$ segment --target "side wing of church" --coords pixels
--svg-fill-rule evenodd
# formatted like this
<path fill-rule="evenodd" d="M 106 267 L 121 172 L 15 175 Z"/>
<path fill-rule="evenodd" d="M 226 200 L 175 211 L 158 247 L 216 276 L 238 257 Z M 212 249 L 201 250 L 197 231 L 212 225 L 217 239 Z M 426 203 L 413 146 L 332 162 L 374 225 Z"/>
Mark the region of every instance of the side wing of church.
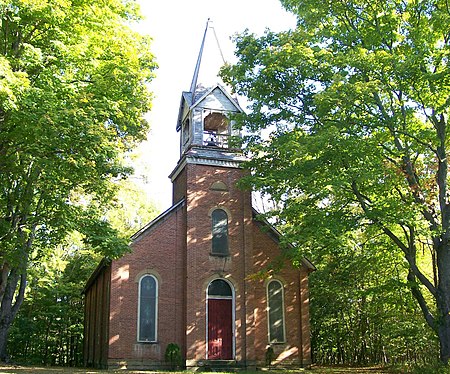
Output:
<path fill-rule="evenodd" d="M 283 256 L 279 241 L 279 233 L 267 223 L 258 221 L 251 204 L 251 193 L 237 188 L 237 182 L 246 172 L 242 167 L 243 156 L 240 150 L 232 148 L 230 137 L 234 134 L 229 114 L 242 111 L 235 98 L 220 84 L 204 85 L 200 79 L 200 68 L 208 30 L 207 24 L 190 91 L 182 93 L 177 128 L 180 134 L 180 158 L 170 177 L 173 184 L 173 206 L 132 236 L 131 252 L 117 260 L 102 262 L 87 283 L 85 290 L 85 332 L 84 361 L 86 366 L 106 368 L 163 368 L 165 364 L 165 349 L 172 342 L 181 348 L 183 363 L 188 368 L 223 366 L 237 366 L 251 368 L 266 365 L 266 352 L 270 346 L 274 353 L 272 364 L 306 366 L 311 363 L 309 316 L 308 274 L 316 268 L 305 258 L 300 267 L 293 267 Z M 276 271 L 266 272 L 270 265 L 281 260 L 285 264 Z"/>

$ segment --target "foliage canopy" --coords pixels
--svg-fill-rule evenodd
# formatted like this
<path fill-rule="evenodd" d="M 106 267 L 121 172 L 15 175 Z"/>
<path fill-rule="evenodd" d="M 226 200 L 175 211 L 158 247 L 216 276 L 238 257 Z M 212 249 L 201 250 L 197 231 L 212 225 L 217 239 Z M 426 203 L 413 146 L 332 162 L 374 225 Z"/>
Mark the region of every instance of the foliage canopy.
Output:
<path fill-rule="evenodd" d="M 450 210 L 447 160 L 450 75 L 449 65 L 450 41 L 450 15 L 446 0 L 329 1 L 283 0 L 282 4 L 299 17 L 296 30 L 276 34 L 268 30 L 261 38 L 246 32 L 236 37 L 238 63 L 223 70 L 224 79 L 232 85 L 237 93 L 247 96 L 250 101 L 250 113 L 237 119 L 249 135 L 243 138 L 246 151 L 254 157 L 249 163 L 252 174 L 247 183 L 270 195 L 279 205 L 280 209 L 274 213 L 285 227 L 285 231 L 302 251 L 301 255 L 327 251 L 345 246 L 361 247 L 361 232 L 367 238 L 384 235 L 394 244 L 393 248 L 401 253 L 407 265 L 407 281 L 427 323 L 436 333 L 441 344 L 441 360 L 447 362 L 450 356 Z M 419 262 L 420 253 L 428 253 L 429 264 Z"/>
<path fill-rule="evenodd" d="M 70 232 L 77 230 L 83 234 L 86 242 L 100 253 L 112 257 L 118 256 L 127 249 L 127 240 L 119 237 L 118 232 L 102 219 L 105 208 L 114 194 L 115 181 L 131 172 L 124 162 L 124 154 L 145 137 L 148 127 L 142 116 L 150 109 L 151 96 L 146 85 L 153 77 L 154 59 L 149 49 L 150 40 L 132 31 L 129 25 L 140 17 L 134 1 L 60 0 L 1 0 L 0 5 L 0 203 L 0 263 L 1 269 L 0 298 L 5 306 L 7 297 L 13 306 L 9 312 L 1 310 L 0 323 L 0 358 L 4 360 L 6 332 L 21 303 L 26 281 L 26 270 L 30 262 L 38 261 Z M 19 294 L 12 303 L 16 287 Z"/>

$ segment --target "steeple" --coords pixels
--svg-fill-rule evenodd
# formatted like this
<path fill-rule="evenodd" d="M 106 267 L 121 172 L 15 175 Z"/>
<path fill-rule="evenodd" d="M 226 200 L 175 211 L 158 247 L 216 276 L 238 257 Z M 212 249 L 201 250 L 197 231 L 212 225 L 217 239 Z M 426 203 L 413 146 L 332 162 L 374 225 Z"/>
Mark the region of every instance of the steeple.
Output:
<path fill-rule="evenodd" d="M 226 63 L 211 20 L 208 19 L 202 40 L 189 91 L 182 92 L 176 131 L 180 131 L 180 157 L 189 153 L 192 147 L 210 147 L 209 152 L 215 148 L 236 152 L 236 148 L 232 151 L 229 146 L 229 137 L 236 134 L 232 128 L 232 122 L 229 117 L 230 113 L 242 111 L 236 98 L 232 97 L 218 75 L 220 68 Z"/>
<path fill-rule="evenodd" d="M 243 159 L 242 151 L 231 146 L 231 136 L 239 136 L 239 131 L 233 128 L 232 114 L 242 112 L 237 99 L 233 97 L 218 76 L 220 68 L 225 62 L 212 22 L 208 20 L 202 40 L 190 88 L 182 93 L 176 129 L 180 134 L 180 159 L 170 177 L 174 185 L 174 191 L 177 190 L 175 180 L 189 164 L 206 165 L 214 167 L 239 168 Z M 178 201 L 175 196 L 174 202 Z"/>
<path fill-rule="evenodd" d="M 202 41 L 189 92 L 190 92 L 194 98 L 198 85 L 200 89 L 208 87 L 218 83 L 223 85 L 223 83 L 218 76 L 219 68 L 226 63 L 214 26 L 212 22 L 208 17 Z"/>

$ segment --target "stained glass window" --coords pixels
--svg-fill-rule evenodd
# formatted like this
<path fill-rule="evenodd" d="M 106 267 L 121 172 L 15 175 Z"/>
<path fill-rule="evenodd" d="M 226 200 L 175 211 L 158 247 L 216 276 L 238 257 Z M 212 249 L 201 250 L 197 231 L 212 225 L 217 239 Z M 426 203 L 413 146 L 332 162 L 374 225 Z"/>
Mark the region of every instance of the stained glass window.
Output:
<path fill-rule="evenodd" d="M 151 275 L 145 275 L 140 279 L 139 288 L 139 308 L 138 341 L 145 342 L 156 342 L 157 320 L 157 300 L 158 294 L 157 285 L 157 281 L 155 277 Z"/>
<path fill-rule="evenodd" d="M 269 343 L 278 343 L 285 342 L 284 310 L 284 304 L 283 287 L 281 283 L 277 280 L 273 280 L 268 283 L 267 289 L 268 307 Z"/>
<path fill-rule="evenodd" d="M 212 254 L 217 255 L 225 256 L 229 254 L 228 243 L 228 218 L 227 214 L 223 209 L 217 209 L 212 212 Z"/>

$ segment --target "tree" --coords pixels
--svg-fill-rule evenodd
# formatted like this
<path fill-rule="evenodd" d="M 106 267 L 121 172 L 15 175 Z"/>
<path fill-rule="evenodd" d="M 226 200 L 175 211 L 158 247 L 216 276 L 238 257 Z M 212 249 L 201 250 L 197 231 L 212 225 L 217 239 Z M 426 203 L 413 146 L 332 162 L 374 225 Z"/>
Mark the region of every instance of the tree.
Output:
<path fill-rule="evenodd" d="M 450 202 L 448 186 L 448 129 L 450 74 L 449 64 L 450 42 L 450 16 L 447 0 L 326 1 L 283 0 L 282 4 L 299 17 L 296 30 L 276 34 L 268 31 L 261 38 L 246 32 L 236 37 L 238 63 L 223 70 L 224 77 L 237 92 L 249 97 L 251 113 L 238 119 L 249 135 L 244 138 L 245 148 L 254 158 L 249 164 L 252 174 L 248 183 L 270 195 L 279 203 L 278 217 L 286 232 L 304 253 L 340 245 L 346 233 L 363 230 L 371 235 L 386 235 L 402 255 L 408 266 L 407 282 L 426 322 L 439 337 L 441 361 L 447 363 L 450 357 Z M 421 261 L 420 256 L 428 252 L 428 262 Z"/>
<path fill-rule="evenodd" d="M 113 205 L 106 214 L 106 217 L 113 227 L 119 231 L 123 236 L 130 237 L 154 218 L 158 215 L 158 210 L 154 204 L 149 200 L 146 191 L 136 182 L 128 179 L 121 181 L 118 185 L 119 189 Z"/>
<path fill-rule="evenodd" d="M 0 174 L 0 360 L 6 360 L 6 343 L 8 330 L 24 298 L 28 267 L 42 258 L 70 233 L 76 230 L 83 234 L 84 241 L 101 254 L 115 257 L 127 250 L 127 241 L 101 217 L 115 192 L 115 181 L 128 174 L 131 170 L 123 165 L 123 155 L 145 136 L 148 127 L 142 115 L 149 110 L 151 97 L 145 84 L 152 78 L 155 65 L 149 49 L 149 40 L 132 31 L 128 25 L 139 17 L 136 5 L 133 1 L 114 0 L 106 2 L 94 0 L 76 0 L 70 1 L 40 0 L 32 1 L 0 1 Z"/>
<path fill-rule="evenodd" d="M 41 258 L 39 263 L 34 263 L 29 268 L 30 279 L 24 301 L 11 327 L 8 344 L 8 353 L 14 362 L 67 366 L 81 366 L 82 362 L 84 304 L 82 292 L 88 279 L 99 263 L 100 257 L 93 249 L 85 245 L 80 234 L 75 233 L 67 236 L 64 242 L 55 249 L 47 252 L 45 257 Z M 146 197 L 145 192 L 129 179 L 120 181 L 116 202 L 105 215 L 114 228 L 127 237 L 135 232 L 157 214 L 155 207 Z"/>
<path fill-rule="evenodd" d="M 48 257 L 29 267 L 30 281 L 27 286 L 27 290 L 24 301 L 11 327 L 8 342 L 8 351 L 12 360 L 24 363 L 67 366 L 82 366 L 83 324 L 83 298 L 81 292 L 86 281 L 97 265 L 99 260 L 95 253 L 86 249 L 79 249 L 75 251 L 69 246 L 74 246 L 76 242 L 72 236 L 67 243 L 50 252 Z"/>
<path fill-rule="evenodd" d="M 419 314 L 420 310 L 409 291 L 405 278 L 407 270 L 402 257 L 392 248 L 393 244 L 389 243 L 389 239 L 379 235 L 365 237 L 360 234 L 359 246 L 343 245 L 323 250 L 312 258 L 318 270 L 310 275 L 310 314 L 311 318 L 313 359 L 315 363 L 329 365 L 343 364 L 347 365 L 390 364 L 417 365 L 434 363 L 438 355 L 438 341 Z"/>

